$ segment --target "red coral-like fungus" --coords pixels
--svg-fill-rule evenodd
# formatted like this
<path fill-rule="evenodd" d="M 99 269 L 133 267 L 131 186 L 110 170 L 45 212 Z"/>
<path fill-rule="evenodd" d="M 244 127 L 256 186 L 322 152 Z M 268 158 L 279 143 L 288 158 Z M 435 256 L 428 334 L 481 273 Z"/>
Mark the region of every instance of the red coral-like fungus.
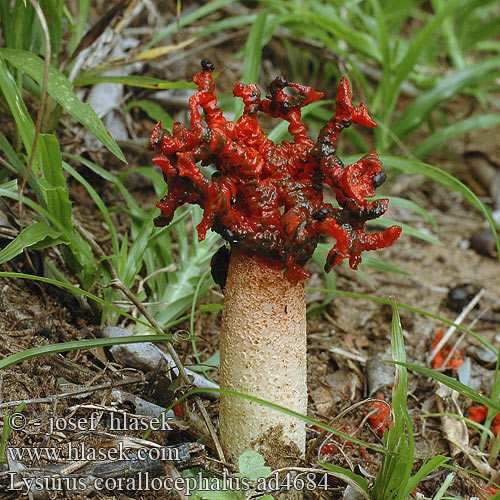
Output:
<path fill-rule="evenodd" d="M 283 77 L 277 77 L 269 87 L 269 96 L 262 100 L 258 85 L 238 83 L 234 89 L 234 95 L 243 99 L 244 113 L 236 123 L 226 120 L 218 106 L 212 77 L 213 65 L 207 60 L 202 60 L 202 72 L 195 75 L 194 81 L 200 89 L 190 98 L 191 124 L 189 130 L 176 121 L 171 134 L 161 128 L 161 122 L 157 124 L 150 138 L 149 148 L 161 152 L 152 160 L 162 168 L 168 187 L 168 195 L 156 204 L 163 213 L 154 221 L 157 226 L 169 225 L 177 208 L 184 203 L 197 203 L 204 209 L 203 219 L 197 227 L 199 239 L 203 240 L 208 229 L 214 230 L 234 246 L 248 254 L 269 258 L 280 263 L 288 279 L 293 283 L 310 276 L 304 267 L 315 249 L 321 234 L 333 235 L 337 242 L 328 255 L 325 267 L 327 271 L 347 257 L 354 270 L 361 261 L 360 252 L 390 246 L 399 236 L 402 228 L 395 226 L 374 234 L 364 233 L 366 221 L 380 216 L 387 210 L 388 200 L 366 201 L 385 180 L 380 161 L 374 150 L 353 164 L 345 166 L 336 154 L 337 134 L 352 123 L 368 127 L 375 127 L 364 105 L 352 106 L 350 86 L 346 78 L 342 79 L 337 93 L 335 114 L 322 129 L 316 142 L 310 139 L 301 120 L 301 107 L 320 99 L 324 95 L 309 87 L 286 81 Z M 294 142 L 273 143 L 261 129 L 256 119 L 258 111 L 287 120 Z M 323 182 L 332 187 L 340 208 L 323 201 Z M 198 165 L 216 167 L 210 179 L 205 175 Z M 295 89 L 295 95 L 288 95 L 286 88 Z M 202 119 L 199 108 L 205 113 Z"/>

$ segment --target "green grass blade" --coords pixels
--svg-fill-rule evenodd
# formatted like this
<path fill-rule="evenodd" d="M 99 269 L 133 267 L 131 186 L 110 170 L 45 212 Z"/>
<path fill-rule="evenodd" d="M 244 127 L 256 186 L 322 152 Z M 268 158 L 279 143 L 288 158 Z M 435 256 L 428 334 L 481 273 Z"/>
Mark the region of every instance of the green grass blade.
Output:
<path fill-rule="evenodd" d="M 133 242 L 129 247 L 125 265 L 124 274 L 120 277 L 126 285 L 130 287 L 133 286 L 135 277 L 139 272 L 142 266 L 142 257 L 149 244 L 151 234 L 154 227 L 153 221 L 151 217 L 145 217 L 143 224 Z"/>
<path fill-rule="evenodd" d="M 382 75 L 381 82 L 390 82 L 392 74 L 392 58 L 388 33 L 387 17 L 383 11 L 378 0 L 370 0 L 370 4 L 374 12 L 377 25 L 377 30 L 378 40 L 382 55 Z M 373 113 L 377 113 L 378 109 L 379 94 L 383 97 L 384 107 L 388 105 L 391 96 L 388 92 L 390 86 L 386 84 L 382 84 L 377 87 L 375 95 L 372 101 L 372 105 Z"/>
<path fill-rule="evenodd" d="M 456 69 L 462 69 L 467 66 L 466 57 L 460 46 L 455 30 L 455 24 L 453 16 L 447 16 L 443 23 L 441 32 L 447 43 L 449 57 Z M 437 10 L 443 10 L 449 7 L 447 2 L 440 0 L 434 0 L 434 4 L 437 6 Z"/>
<path fill-rule="evenodd" d="M 402 61 L 398 64 L 393 82 L 390 89 L 398 95 L 401 84 L 408 76 L 413 69 L 420 55 L 428 44 L 433 35 L 440 27 L 446 18 L 453 14 L 454 8 L 468 0 L 448 0 L 448 8 L 434 13 L 434 15 L 429 16 L 429 20 L 423 29 L 419 30 L 414 39 L 410 43 Z"/>
<path fill-rule="evenodd" d="M 50 222 L 51 226 L 62 233 L 62 241 L 71 246 L 75 253 L 79 255 L 88 262 L 93 262 L 93 255 L 88 243 L 82 239 L 80 235 L 72 230 L 70 230 L 53 214 L 49 210 L 44 208 L 32 200 L 28 197 L 23 197 L 23 203 L 42 215 Z M 18 198 L 18 192 L 14 193 L 3 186 L 5 185 L 0 185 L 0 196 L 5 196 L 9 198 L 17 200 Z M 41 184 L 44 179 L 41 179 Z"/>
<path fill-rule="evenodd" d="M 402 275 L 409 277 L 411 277 L 411 274 L 404 270 L 392 264 L 391 263 L 370 255 L 364 255 L 362 265 L 379 271 Z"/>
<path fill-rule="evenodd" d="M 437 167 L 421 162 L 388 155 L 381 155 L 381 159 L 385 165 L 410 174 L 418 174 L 423 175 L 461 194 L 464 198 L 481 212 L 487 220 L 494 235 L 498 254 L 500 260 L 500 243 L 496 229 L 495 223 L 488 208 L 471 190 L 451 174 Z"/>
<path fill-rule="evenodd" d="M 430 414 L 425 414 L 418 416 L 421 418 L 447 417 L 450 417 L 459 420 L 464 421 L 467 425 L 472 427 L 479 431 L 484 432 L 492 439 L 496 438 L 492 431 L 485 426 L 475 421 L 461 415 L 454 413 L 432 413 Z"/>
<path fill-rule="evenodd" d="M 147 99 L 144 99 L 130 102 L 126 107 L 124 112 L 128 113 L 132 108 L 136 107 L 140 109 L 146 113 L 154 122 L 162 121 L 162 128 L 168 130 L 172 133 L 173 122 L 174 122 L 171 116 L 164 110 L 162 106 L 155 102 Z"/>
<path fill-rule="evenodd" d="M 380 64 L 382 60 L 382 55 L 375 39 L 368 33 L 359 30 L 351 26 L 343 20 L 338 8 L 324 3 L 315 4 L 316 9 L 308 10 L 295 3 L 276 0 L 266 0 L 265 3 L 271 5 L 283 7 L 285 12 L 290 11 L 293 15 L 288 18 L 293 20 L 295 24 L 299 24 L 301 28 L 301 36 L 307 36 L 310 29 L 318 27 L 322 29 L 330 37 L 330 42 L 325 44 L 328 46 L 334 45 L 336 49 L 340 48 L 336 43 L 339 39 L 345 41 L 349 48 L 373 59 Z M 287 18 L 283 17 L 281 23 L 284 27 L 289 27 L 285 21 Z M 346 54 L 350 53 L 348 48 Z"/>
<path fill-rule="evenodd" d="M 12 431 L 12 427 L 10 426 L 8 410 L 6 409 L 4 412 L 4 420 L 1 439 L 0 442 L 0 463 L 6 463 L 7 459 L 5 453 L 7 445 L 8 440 Z M 19 413 L 23 411 L 27 403 L 21 402 L 14 411 L 14 413 Z"/>
<path fill-rule="evenodd" d="M 244 49 L 244 65 L 243 74 L 241 80 L 242 83 L 254 83 L 259 81 L 260 68 L 261 63 L 263 43 L 267 43 L 264 37 L 264 31 L 266 27 L 268 12 L 267 10 L 262 10 L 253 24 L 250 30 Z M 236 118 L 240 117 L 243 111 L 244 105 L 240 98 L 235 101 L 235 114 Z"/>
<path fill-rule="evenodd" d="M 398 500 L 403 500 L 400 485 L 401 483 L 406 484 L 410 476 L 413 463 L 414 451 L 414 447 L 411 420 L 407 408 L 407 372 L 404 367 L 400 366 L 396 369 L 396 374 L 392 400 L 393 424 L 389 431 L 389 446 L 391 449 L 391 441 L 394 450 L 397 450 L 401 444 L 405 443 L 405 428 L 408 435 L 408 445 L 402 445 L 409 458 L 400 465 L 401 473 L 394 475 L 394 479 L 397 481 L 395 489 L 401 493 L 397 496 Z M 391 341 L 394 361 L 406 362 L 406 356 L 403 333 L 398 310 L 395 299 L 393 302 L 393 316 L 391 328 Z"/>
<path fill-rule="evenodd" d="M 430 153 L 440 148 L 449 141 L 472 131 L 485 130 L 500 125 L 500 113 L 486 114 L 469 117 L 454 123 L 435 132 L 428 138 L 417 146 L 412 151 L 413 155 L 419 158 L 424 158 Z"/>
<path fill-rule="evenodd" d="M 62 169 L 62 160 L 58 141 L 53 135 L 45 134 L 40 134 L 39 139 L 39 144 L 42 161 L 42 170 L 44 178 L 40 179 L 39 183 L 47 203 L 47 209 L 70 233 L 73 229 L 72 218 L 72 205 L 69 199 L 69 195 Z"/>
<path fill-rule="evenodd" d="M 0 185 L 0 189 L 1 189 L 6 193 L 11 193 L 9 194 L 14 195 L 17 193 L 18 185 L 17 179 L 12 179 L 14 180 L 8 181 Z"/>
<path fill-rule="evenodd" d="M 37 248 L 45 248 L 63 242 L 60 237 L 63 234 L 59 231 L 57 231 L 44 222 L 37 222 L 27 227 L 0 252 L 0 264 L 7 262 L 23 252 L 26 249 L 33 247 L 37 244 Z"/>
<path fill-rule="evenodd" d="M 366 494 L 365 497 L 369 499 L 368 492 L 368 486 L 367 482 L 365 478 L 355 473 L 348 469 L 327 463 L 319 463 L 323 468 L 334 473 L 339 476 L 344 476 L 349 479 L 353 482 Z"/>
<path fill-rule="evenodd" d="M 63 1 L 45 0 L 42 4 L 45 11 L 45 15 L 50 34 L 50 43 L 52 50 L 53 57 L 57 57 L 61 48 L 61 44 L 63 35 L 63 24 L 62 19 L 63 15 Z M 40 22 L 37 16 L 37 24 Z"/>
<path fill-rule="evenodd" d="M 150 330 L 156 331 L 159 335 L 164 333 L 145 321 L 134 317 L 130 314 L 97 296 L 81 288 L 65 282 L 49 278 L 22 273 L 10 272 L 0 272 L 0 278 L 28 279 L 45 283 L 59 287 L 67 290 L 74 295 L 84 296 L 107 308 L 116 312 L 132 321 L 145 326 Z M 163 328 L 167 329 L 175 324 L 168 324 Z M 182 321 L 188 319 L 186 316 Z"/>
<path fill-rule="evenodd" d="M 449 99 L 462 91 L 469 86 L 478 84 L 494 77 L 500 65 L 500 56 L 488 58 L 480 61 L 462 70 L 455 71 L 451 74 L 440 79 L 435 87 L 421 95 L 416 99 L 404 110 L 402 114 L 394 123 L 391 128 L 394 133 L 402 140 L 418 128 L 429 115 L 440 103 Z"/>
<path fill-rule="evenodd" d="M 125 200 L 133 218 L 136 218 L 140 220 L 144 217 L 144 211 L 140 206 L 117 176 L 102 167 L 87 159 L 80 156 L 67 153 L 63 153 L 64 157 L 72 159 L 81 163 L 104 179 L 111 183 L 113 185 L 117 187 Z"/>
<path fill-rule="evenodd" d="M 413 490 L 416 488 L 423 479 L 435 471 L 440 467 L 445 465 L 449 460 L 450 462 L 450 457 L 446 457 L 441 455 L 437 455 L 430 460 L 424 463 L 413 477 L 410 478 L 405 489 L 402 498 L 408 498 Z"/>
<path fill-rule="evenodd" d="M 10 355 L 0 360 L 0 370 L 38 356 L 47 355 L 77 350 L 90 349 L 98 347 L 104 347 L 116 345 L 151 342 L 156 342 L 169 341 L 173 340 L 174 335 L 165 335 L 140 335 L 111 338 L 88 339 L 77 341 L 54 344 L 36 347 Z"/>
<path fill-rule="evenodd" d="M 3 93 L 10 110 L 18 128 L 28 156 L 30 156 L 35 136 L 35 127 L 30 115 L 23 100 L 22 95 L 13 77 L 7 68 L 7 65 L 2 57 L 2 51 L 7 49 L 0 49 L 0 89 Z M 35 176 L 38 174 L 40 166 L 40 155 L 38 150 L 34 157 L 32 166 Z"/>
<path fill-rule="evenodd" d="M 306 422 L 306 423 L 320 427 L 328 432 L 346 440 L 383 454 L 385 456 L 388 452 L 384 447 L 378 446 L 361 440 L 322 422 L 284 407 L 259 398 L 238 392 L 221 388 L 204 388 L 202 389 L 192 389 L 171 403 L 171 405 L 166 408 L 166 412 L 176 405 L 192 395 L 207 392 L 212 392 L 224 395 L 238 397 L 272 409 Z"/>
<path fill-rule="evenodd" d="M 114 253 L 117 254 L 119 250 L 119 245 L 117 231 L 111 219 L 109 211 L 107 207 L 99 195 L 86 179 L 78 173 L 75 169 L 65 162 L 62 163 L 64 169 L 73 177 L 84 186 L 92 199 L 102 213 L 108 227 Z"/>
<path fill-rule="evenodd" d="M 426 210 L 416 203 L 411 200 L 403 198 L 392 196 L 376 196 L 370 199 L 376 200 L 385 198 L 389 200 L 389 206 L 397 206 L 416 213 L 420 215 L 430 222 L 435 229 L 439 231 L 439 226 L 435 220 Z"/>
<path fill-rule="evenodd" d="M 424 366 L 396 361 L 388 361 L 429 377 L 447 386 L 472 400 L 493 410 L 498 413 L 500 413 L 500 403 L 478 393 L 478 392 L 453 378 Z"/>
<path fill-rule="evenodd" d="M 207 16 L 213 12 L 219 9 L 232 1 L 233 0 L 213 0 L 203 5 L 194 11 L 180 18 L 179 23 L 173 22 L 154 36 L 150 42 L 146 44 L 145 48 L 147 49 L 158 43 L 161 40 L 175 33 L 179 29 Z"/>
<path fill-rule="evenodd" d="M 329 253 L 330 247 L 329 245 L 323 243 L 319 243 L 312 256 L 312 260 L 320 269 L 323 268 L 327 254 Z M 321 313 L 332 301 L 335 295 L 327 293 L 321 304 L 309 306 L 307 309 L 308 318 Z M 330 289 L 336 289 L 336 273 L 333 271 L 328 273 L 323 272 L 323 277 L 326 287 Z"/>
<path fill-rule="evenodd" d="M 73 91 L 73 86 L 66 76 L 53 67 L 50 68 L 47 90 L 57 103 L 68 112 L 94 135 L 98 139 L 102 142 L 107 149 L 121 160 L 126 163 L 126 160 L 115 140 L 110 136 L 103 123 L 91 106 L 80 101 Z M 4 48 L 0 48 L 0 55 L 11 63 L 15 67 L 23 71 L 36 81 L 41 86 L 43 82 L 44 68 L 44 61 L 33 54 L 25 51 Z"/>
<path fill-rule="evenodd" d="M 384 218 L 379 219 L 367 221 L 367 226 L 381 226 L 385 228 L 390 227 L 395 225 L 399 226 L 403 229 L 403 233 L 417 238 L 430 243 L 437 245 L 444 245 L 439 240 L 419 230 L 401 222 L 392 219 Z"/>
<path fill-rule="evenodd" d="M 11 166 L 16 170 L 21 178 L 24 178 L 26 171 L 26 165 L 21 160 L 6 137 L 0 132 L 0 148 L 4 153 Z M 34 192 L 39 203 L 44 204 L 45 202 L 39 186 L 38 181 L 32 169 L 29 174 L 27 179 L 28 185 Z"/>
<path fill-rule="evenodd" d="M 249 15 L 234 16 L 226 18 L 223 18 L 220 20 L 212 23 L 198 32 L 193 35 L 198 38 L 204 37 L 213 33 L 219 33 L 223 30 L 227 30 L 245 25 L 252 25 L 257 18 L 257 14 L 247 14 Z"/>
<path fill-rule="evenodd" d="M 138 75 L 108 76 L 110 75 L 86 76 L 84 75 L 74 82 L 74 86 L 90 86 L 99 83 L 113 83 L 126 85 L 134 87 L 153 89 L 159 90 L 168 89 L 198 88 L 194 83 L 185 81 L 172 82 L 156 78 Z"/>
<path fill-rule="evenodd" d="M 89 12 L 90 4 L 90 0 L 79 0 L 77 9 L 78 15 L 77 22 L 71 37 L 68 50 L 70 55 L 72 55 L 80 42 L 84 34 L 85 26 L 86 25 Z"/>
<path fill-rule="evenodd" d="M 436 13 L 432 16 L 423 29 L 419 30 L 415 37 L 410 43 L 404 57 L 396 67 L 396 72 L 393 80 L 388 90 L 390 97 L 389 101 L 386 105 L 383 121 L 389 123 L 399 96 L 402 84 L 414 68 L 420 55 L 428 44 L 433 35 L 439 28 L 445 19 L 453 13 L 453 8 L 464 2 L 464 0 L 452 1 L 448 0 L 449 8 Z M 397 133 L 401 139 L 404 137 Z"/>
<path fill-rule="evenodd" d="M 480 335 L 472 331 L 445 318 L 424 310 L 421 310 L 403 303 L 398 303 L 396 304 L 399 309 L 404 309 L 431 318 L 448 325 L 453 326 L 457 329 L 466 333 L 475 339 L 496 356 L 498 356 L 498 351 L 496 347 Z M 345 296 L 366 300 L 371 300 L 374 302 L 386 304 L 391 306 L 394 304 L 391 300 L 380 297 L 373 296 L 351 292 L 322 288 L 308 288 L 309 291 L 335 294 Z"/>
<path fill-rule="evenodd" d="M 60 150 L 58 141 L 53 135 L 47 134 L 40 134 L 39 140 L 42 153 L 43 177 L 54 187 L 66 187 L 66 181 L 62 172 L 62 163 Z"/>

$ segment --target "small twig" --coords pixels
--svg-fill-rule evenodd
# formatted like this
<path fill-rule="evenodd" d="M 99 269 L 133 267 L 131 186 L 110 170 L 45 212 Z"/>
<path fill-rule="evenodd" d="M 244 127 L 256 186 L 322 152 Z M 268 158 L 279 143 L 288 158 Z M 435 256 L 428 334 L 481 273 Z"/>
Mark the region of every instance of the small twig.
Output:
<path fill-rule="evenodd" d="M 114 387 L 143 382 L 142 376 L 141 378 L 125 380 L 117 382 L 110 382 L 91 387 L 83 387 L 76 390 L 53 395 L 45 398 L 39 398 L 10 401 L 4 403 L 0 403 L 0 409 L 19 405 L 22 403 L 30 404 L 41 403 L 50 403 L 56 400 L 80 395 L 95 392 L 113 387 Z"/>
<path fill-rule="evenodd" d="M 345 415 L 358 407 L 370 402 L 379 402 L 382 400 L 375 398 L 368 398 L 353 404 L 343 410 L 326 425 L 332 426 L 338 421 Z M 318 436 L 315 439 L 308 447 L 306 454 L 306 460 L 310 461 L 311 456 L 314 449 L 320 444 L 320 449 L 326 441 L 325 437 L 333 434 L 326 430 L 322 430 Z M 360 427 L 360 425 L 352 435 L 353 436 L 356 434 Z"/>
<path fill-rule="evenodd" d="M 330 346 L 329 348 L 328 346 L 328 351 L 334 354 L 336 354 L 344 358 L 350 359 L 358 362 L 361 364 L 365 365 L 367 361 L 367 356 L 350 352 L 346 350 L 339 347 L 334 346 Z"/>
<path fill-rule="evenodd" d="M 177 264 L 173 263 L 172 263 L 167 266 L 159 269 L 158 269 L 151 273 L 143 279 L 140 280 L 138 286 L 137 290 L 137 294 L 144 290 L 144 286 L 147 281 L 152 278 L 158 275 L 158 274 L 172 272 L 177 270 L 178 268 Z"/>
<path fill-rule="evenodd" d="M 455 324 L 449 327 L 445 334 L 435 347 L 430 354 L 427 359 L 427 363 L 430 364 L 436 355 L 442 348 L 453 334 L 456 329 L 456 326 L 461 324 L 465 318 L 472 310 L 480 300 L 485 291 L 484 289 L 481 289 L 463 310 L 454 322 Z"/>
<path fill-rule="evenodd" d="M 448 363 L 456 351 L 457 351 L 458 347 L 464 338 L 465 338 L 466 334 L 464 331 L 452 347 L 448 355 L 442 365 L 442 367 L 446 367 Z M 485 311 L 481 311 L 473 320 L 468 327 L 469 330 L 473 330 L 472 329 L 479 320 L 485 315 Z"/>

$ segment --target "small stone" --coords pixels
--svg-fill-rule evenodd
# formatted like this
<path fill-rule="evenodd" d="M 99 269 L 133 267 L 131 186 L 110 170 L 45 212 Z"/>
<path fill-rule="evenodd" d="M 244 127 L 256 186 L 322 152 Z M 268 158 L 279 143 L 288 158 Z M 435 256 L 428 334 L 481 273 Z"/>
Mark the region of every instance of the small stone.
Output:
<path fill-rule="evenodd" d="M 470 246 L 477 252 L 482 255 L 488 256 L 494 258 L 496 257 L 496 244 L 494 236 L 490 228 L 477 231 L 473 233 L 470 239 Z"/>
<path fill-rule="evenodd" d="M 473 284 L 467 283 L 458 285 L 451 289 L 448 293 L 448 306 L 453 310 L 459 312 L 468 304 L 479 291 L 479 287 Z"/>

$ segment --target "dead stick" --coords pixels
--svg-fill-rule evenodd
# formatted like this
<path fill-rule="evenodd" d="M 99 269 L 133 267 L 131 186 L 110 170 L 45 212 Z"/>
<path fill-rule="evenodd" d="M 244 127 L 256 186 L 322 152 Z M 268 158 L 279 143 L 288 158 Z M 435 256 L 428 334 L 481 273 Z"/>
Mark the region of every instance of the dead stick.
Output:
<path fill-rule="evenodd" d="M 99 391 L 102 390 L 125 385 L 144 382 L 144 379 L 142 378 L 131 379 L 115 382 L 111 382 L 89 387 L 85 387 L 75 390 L 53 395 L 49 397 L 10 401 L 4 403 L 0 403 L 0 409 L 14 406 L 18 406 L 22 403 L 30 404 L 41 403 L 50 403 L 56 400 Z"/>
<path fill-rule="evenodd" d="M 447 342 L 456 329 L 456 325 L 460 325 L 464 319 L 472 310 L 481 298 L 485 291 L 484 289 L 481 289 L 474 297 L 470 302 L 463 310 L 460 314 L 455 321 L 455 325 L 450 326 L 441 340 L 435 347 L 427 358 L 427 362 L 429 365 L 436 355 Z"/>

